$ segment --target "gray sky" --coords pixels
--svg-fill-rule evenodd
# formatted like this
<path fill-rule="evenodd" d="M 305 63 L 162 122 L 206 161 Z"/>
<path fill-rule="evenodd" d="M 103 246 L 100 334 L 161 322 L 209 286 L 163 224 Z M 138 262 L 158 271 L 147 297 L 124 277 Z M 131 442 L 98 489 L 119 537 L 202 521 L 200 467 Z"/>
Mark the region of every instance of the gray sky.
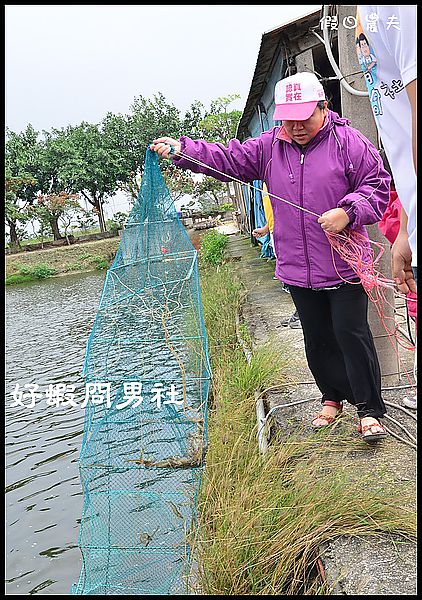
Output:
<path fill-rule="evenodd" d="M 30 123 L 39 131 L 79 124 L 83 121 L 97 123 L 109 112 L 127 114 L 135 97 L 150 97 L 159 92 L 183 112 L 197 99 L 207 106 L 217 97 L 237 93 L 242 97 L 232 108 L 243 110 L 253 75 L 263 33 L 320 8 L 322 5 L 248 5 L 242 6 L 227 5 L 5 5 L 6 59 L 6 126 L 19 133 Z"/>

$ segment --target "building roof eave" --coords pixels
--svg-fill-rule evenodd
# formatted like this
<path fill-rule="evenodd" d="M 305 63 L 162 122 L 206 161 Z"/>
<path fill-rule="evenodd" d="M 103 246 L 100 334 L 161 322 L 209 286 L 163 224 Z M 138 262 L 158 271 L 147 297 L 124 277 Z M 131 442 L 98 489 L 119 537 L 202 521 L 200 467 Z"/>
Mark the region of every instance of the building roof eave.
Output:
<path fill-rule="evenodd" d="M 267 83 L 269 74 L 278 55 L 279 49 L 289 46 L 293 52 L 299 54 L 302 50 L 297 40 L 304 37 L 310 28 L 319 22 L 320 14 L 320 10 L 317 10 L 266 32 L 262 36 L 254 73 L 247 100 L 240 120 L 236 132 L 236 138 L 240 138 L 243 132 L 245 132 L 253 114 L 257 101 L 261 97 Z M 320 43 L 315 35 L 315 39 L 307 43 L 316 45 Z"/>

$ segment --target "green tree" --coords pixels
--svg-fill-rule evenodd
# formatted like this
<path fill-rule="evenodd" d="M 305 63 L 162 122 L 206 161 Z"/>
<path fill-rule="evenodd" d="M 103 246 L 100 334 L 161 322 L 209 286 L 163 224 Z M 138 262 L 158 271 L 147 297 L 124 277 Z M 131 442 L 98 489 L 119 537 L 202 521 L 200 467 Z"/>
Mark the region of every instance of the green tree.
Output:
<path fill-rule="evenodd" d="M 182 120 L 179 109 L 168 103 L 162 94 L 158 93 L 151 99 L 140 96 L 134 99 L 128 115 L 115 115 L 109 112 L 101 124 L 103 133 L 106 135 L 109 145 L 117 151 L 122 161 L 122 168 L 118 180 L 118 188 L 127 193 L 133 202 L 137 197 L 141 179 L 146 151 L 154 138 L 163 135 L 178 137 L 182 134 L 184 124 L 189 127 L 189 134 L 198 125 L 201 108 L 200 103 L 195 103 L 189 113 Z M 192 192 L 193 188 L 193 182 L 190 176 L 184 174 L 168 161 L 163 161 L 161 166 L 164 177 L 176 195 L 175 199 L 182 194 Z"/>
<path fill-rule="evenodd" d="M 25 230 L 23 226 L 31 220 L 31 216 L 28 212 L 28 202 L 21 199 L 25 194 L 25 188 L 35 186 L 35 181 L 31 176 L 23 177 L 14 177 L 10 176 L 10 172 L 6 169 L 5 184 L 5 222 L 9 228 L 9 232 L 10 242 L 12 246 L 20 247 Z"/>
<path fill-rule="evenodd" d="M 29 124 L 25 131 L 17 134 L 6 127 L 5 162 L 5 166 L 6 178 L 10 178 L 14 179 L 13 188 L 15 192 L 21 200 L 30 203 L 34 203 L 39 186 L 43 183 L 40 180 L 40 168 L 42 164 L 43 145 L 39 138 L 40 134 Z M 17 188 L 15 184 L 21 179 L 22 186 Z"/>
<path fill-rule="evenodd" d="M 118 224 L 121 229 L 126 222 L 129 216 L 129 214 L 125 212 L 121 211 L 117 211 L 117 212 L 113 214 L 113 221 L 117 223 Z"/>
<path fill-rule="evenodd" d="M 23 133 L 18 134 L 8 131 L 8 137 L 6 147 L 6 157 L 7 181 L 14 182 L 6 197 L 6 204 L 7 208 L 6 217 L 11 233 L 12 240 L 16 240 L 16 219 L 24 224 L 29 220 L 38 219 L 43 233 L 50 228 L 56 240 L 61 238 L 58 221 L 63 212 L 58 210 L 56 205 L 53 210 L 48 210 L 52 202 L 47 202 L 45 206 L 40 206 L 40 198 L 44 198 L 48 195 L 52 198 L 57 194 L 60 199 L 68 192 L 62 188 L 59 170 L 63 163 L 63 153 L 58 153 L 54 141 L 54 133 L 43 132 L 44 137 L 40 139 L 40 134 L 34 130 L 30 124 Z M 21 185 L 15 186 L 20 181 Z"/>
<path fill-rule="evenodd" d="M 6 160 L 6 179 L 10 180 L 6 200 L 8 224 L 15 244 L 18 238 L 17 227 L 29 218 L 25 211 L 35 202 L 37 195 L 80 194 L 93 208 L 93 212 L 98 218 L 101 231 L 105 231 L 103 204 L 119 189 L 126 191 L 134 200 L 137 196 L 146 152 L 153 138 L 165 135 L 177 138 L 184 134 L 194 138 L 203 137 L 211 141 L 226 143 L 235 131 L 236 111 L 229 111 L 228 106 L 237 96 L 221 97 L 212 103 L 211 110 L 207 112 L 201 102 L 195 101 L 183 117 L 175 106 L 167 102 L 162 93 L 158 93 L 151 99 L 140 96 L 135 99 L 127 115 L 107 114 L 99 125 L 83 122 L 79 125 L 43 132 L 44 139 L 40 140 L 39 135 L 30 124 L 22 135 L 7 131 Z M 172 161 L 162 161 L 162 172 L 176 200 L 183 194 L 198 195 L 219 202 L 223 196 L 217 188 L 224 189 L 224 185 L 210 177 L 207 191 L 193 179 L 190 172 L 182 171 L 173 165 Z M 60 234 L 57 218 L 53 210 L 50 225 L 56 236 Z M 11 187 L 12 178 L 17 178 Z"/>
<path fill-rule="evenodd" d="M 194 139 L 198 139 L 204 137 L 204 132 L 203 128 L 201 124 L 208 114 L 206 110 L 204 105 L 199 101 L 194 101 L 186 112 L 182 122 L 182 133 Z"/>
<path fill-rule="evenodd" d="M 237 110 L 228 110 L 229 105 L 241 96 L 237 94 L 232 94 L 226 97 L 220 97 L 211 102 L 210 112 L 199 122 L 199 129 L 202 130 L 204 138 L 211 142 L 219 142 L 226 145 L 235 137 L 237 126 L 241 118 L 242 112 Z"/>
<path fill-rule="evenodd" d="M 49 226 L 52 231 L 55 240 L 63 239 L 59 227 L 59 219 L 64 224 L 65 232 L 65 236 L 68 242 L 67 228 L 70 226 L 71 219 L 76 213 L 84 211 L 78 202 L 79 194 L 71 194 L 63 192 L 48 194 L 40 194 L 37 198 L 37 203 L 32 206 L 30 212 L 37 218 L 41 225 L 41 236 Z"/>
<path fill-rule="evenodd" d="M 39 139 L 39 133 L 29 124 L 24 132 L 17 134 L 6 128 L 5 158 L 5 222 L 9 228 L 11 245 L 20 246 L 20 241 L 24 232 L 24 226 L 30 219 L 26 209 L 35 201 L 37 192 L 39 188 L 40 168 L 42 161 L 42 145 Z"/>
<path fill-rule="evenodd" d="M 76 223 L 71 227 L 75 230 L 79 230 L 84 232 L 88 231 L 94 227 L 96 223 L 96 221 L 93 216 L 90 212 L 83 209 L 81 213 L 75 215 L 75 219 Z"/>
<path fill-rule="evenodd" d="M 182 170 L 171 164 L 164 170 L 163 175 L 167 186 L 171 191 L 174 202 L 176 201 L 185 195 L 197 196 L 196 183 L 192 177 L 192 173 L 189 171 Z"/>
<path fill-rule="evenodd" d="M 134 135 L 131 119 L 130 115 L 116 115 L 109 112 L 101 123 L 101 130 L 108 147 L 114 151 L 120 157 L 119 166 L 116 173 L 116 190 L 119 189 L 125 192 L 132 198 L 136 198 L 139 188 L 139 184 L 137 180 L 137 175 L 140 169 L 139 142 Z"/>
<path fill-rule="evenodd" d="M 118 189 L 120 180 L 129 176 L 124 154 L 117 144 L 115 138 L 106 127 L 83 122 L 78 126 L 69 126 L 61 130 L 54 130 L 49 140 L 49 150 L 50 156 L 55 156 L 53 161 L 56 166 L 58 179 L 61 189 L 69 193 L 78 193 L 93 206 L 93 211 L 98 218 L 101 232 L 106 231 L 105 224 L 103 205 Z"/>
<path fill-rule="evenodd" d="M 232 94 L 226 97 L 219 97 L 211 103 L 210 110 L 198 124 L 198 130 L 202 137 L 208 141 L 222 144 L 227 146 L 230 140 L 235 137 L 237 128 L 242 112 L 237 110 L 229 110 L 229 105 L 241 96 L 237 94 Z M 213 208 L 218 207 L 221 203 L 234 202 L 234 198 L 229 183 L 221 182 L 211 177 L 206 177 L 201 182 L 197 183 L 195 191 L 198 197 L 203 210 L 209 210 Z"/>
<path fill-rule="evenodd" d="M 224 182 L 219 181 L 211 177 L 204 177 L 201 182 L 195 182 L 195 195 L 197 198 L 203 212 L 208 212 L 214 210 L 227 201 L 227 190 Z"/>
<path fill-rule="evenodd" d="M 128 193 L 133 201 L 137 197 L 144 164 L 145 154 L 152 140 L 163 135 L 169 135 L 173 137 L 179 137 L 182 133 L 182 121 L 179 109 L 168 103 L 162 93 L 157 93 L 151 99 L 140 96 L 135 98 L 130 108 L 130 112 L 127 118 L 126 139 L 125 143 L 129 177 L 120 182 L 120 189 Z M 169 178 L 175 169 L 168 161 L 163 161 L 161 168 L 165 179 Z"/>

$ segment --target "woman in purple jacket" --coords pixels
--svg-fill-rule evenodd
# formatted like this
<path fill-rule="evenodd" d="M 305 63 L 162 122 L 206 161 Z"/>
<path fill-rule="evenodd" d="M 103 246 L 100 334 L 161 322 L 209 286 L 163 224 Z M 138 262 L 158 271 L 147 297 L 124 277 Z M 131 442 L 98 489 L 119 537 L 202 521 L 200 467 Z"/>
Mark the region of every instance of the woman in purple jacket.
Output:
<path fill-rule="evenodd" d="M 302 324 L 308 365 L 322 394 L 322 410 L 311 423 L 315 427 L 326 427 L 340 415 L 346 399 L 356 407 L 360 420 L 359 429 L 365 441 L 373 441 L 385 436 L 386 432 L 379 419 L 387 412 L 381 394 L 381 377 L 379 363 L 367 319 L 368 297 L 352 268 L 333 249 L 324 232 L 338 233 L 348 226 L 369 238 L 364 225 L 379 222 L 388 204 L 390 178 L 375 147 L 357 130 L 349 126 L 348 121 L 329 109 L 322 86 L 313 73 L 299 73 L 278 82 L 276 86 L 274 119 L 284 123 L 242 143 L 233 138 L 226 146 L 182 136 L 179 141 L 165 136 L 154 140 L 150 148 L 182 168 L 212 176 L 222 181 L 239 180 L 246 182 L 261 180 L 266 183 L 274 214 L 274 244 L 277 257 L 276 276 L 288 285 Z"/>

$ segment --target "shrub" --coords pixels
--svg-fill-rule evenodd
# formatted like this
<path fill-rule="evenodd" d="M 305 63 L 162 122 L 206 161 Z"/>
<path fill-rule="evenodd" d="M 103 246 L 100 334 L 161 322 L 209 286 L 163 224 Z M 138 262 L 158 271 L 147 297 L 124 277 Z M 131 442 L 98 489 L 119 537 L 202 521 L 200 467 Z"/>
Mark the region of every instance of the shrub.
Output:
<path fill-rule="evenodd" d="M 225 212 L 232 211 L 234 210 L 234 206 L 233 203 L 225 203 L 221 205 L 220 206 L 219 208 L 220 212 Z"/>
<path fill-rule="evenodd" d="M 19 271 L 20 275 L 34 278 L 39 279 L 47 278 L 52 276 L 57 272 L 54 268 L 44 263 L 40 263 L 32 267 L 26 266 L 20 267 Z"/>
<path fill-rule="evenodd" d="M 20 266 L 19 269 L 19 274 L 23 276 L 28 276 L 32 275 L 32 267 L 26 266 Z"/>
<path fill-rule="evenodd" d="M 228 240 L 226 236 L 214 230 L 211 230 L 206 233 L 202 240 L 200 252 L 200 257 L 204 263 L 216 266 L 220 265 L 223 261 L 224 255 Z"/>
<path fill-rule="evenodd" d="M 119 230 L 122 229 L 128 218 L 128 213 L 123 212 L 119 211 L 114 214 L 112 219 L 108 219 L 106 222 L 106 229 L 117 236 Z"/>
<path fill-rule="evenodd" d="M 41 263 L 33 267 L 33 274 L 36 278 L 41 279 L 50 277 L 56 273 L 56 269 L 53 268 L 43 263 Z"/>
<path fill-rule="evenodd" d="M 100 270 L 107 269 L 109 265 L 108 261 L 103 257 L 101 256 L 96 256 L 92 258 L 92 262 L 95 264 L 96 268 L 96 269 Z"/>

